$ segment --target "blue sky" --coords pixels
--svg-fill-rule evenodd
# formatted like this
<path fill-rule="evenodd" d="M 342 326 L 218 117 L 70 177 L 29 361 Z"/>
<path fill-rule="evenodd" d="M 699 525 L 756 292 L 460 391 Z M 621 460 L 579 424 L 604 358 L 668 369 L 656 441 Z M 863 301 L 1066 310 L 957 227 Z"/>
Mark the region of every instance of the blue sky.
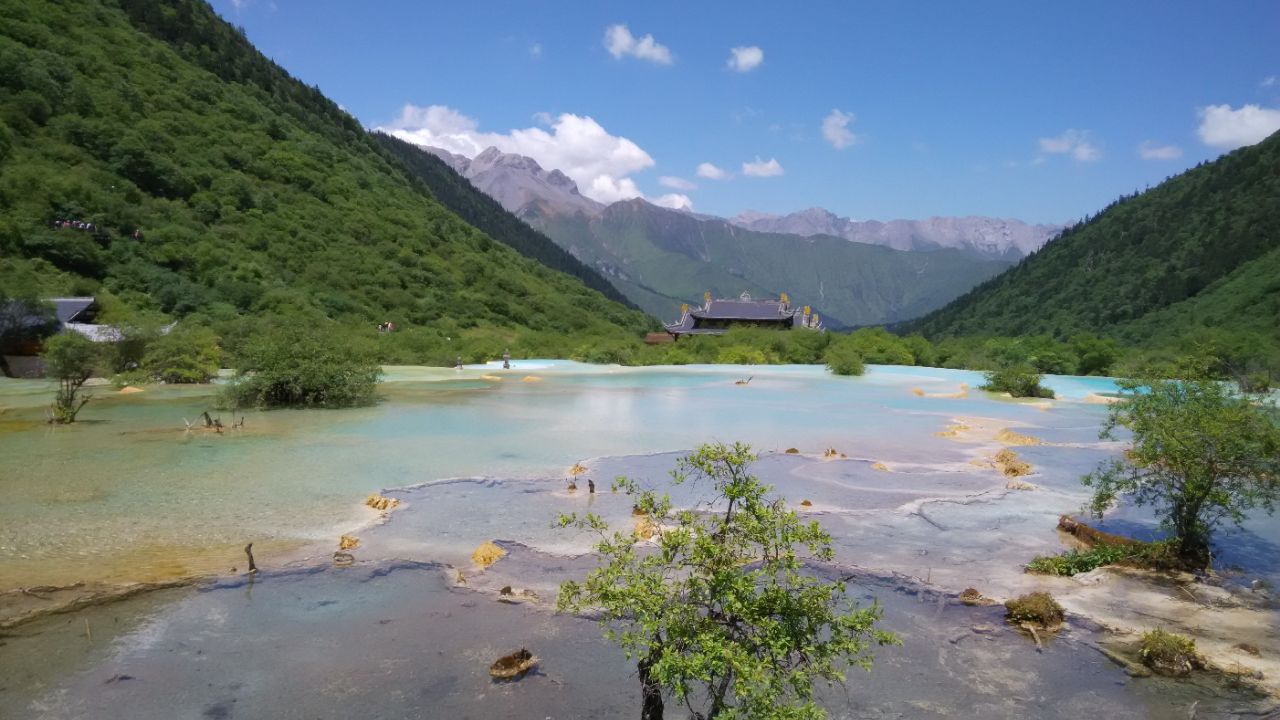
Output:
<path fill-rule="evenodd" d="M 458 150 L 495 141 L 506 151 L 522 151 L 573 176 L 585 193 L 606 200 L 637 193 L 674 205 L 687 199 L 696 211 L 730 216 L 746 208 L 782 214 L 817 205 L 859 219 L 919 218 L 935 215 L 988 215 L 1059 223 L 1096 211 L 1120 194 L 1145 187 L 1280 127 L 1280 2 L 1012 2 L 454 3 L 395 1 L 364 3 L 334 0 L 213 0 L 216 9 L 295 76 L 320 88 L 368 126 L 398 128 L 404 135 Z M 702 162 L 727 175 L 718 180 L 696 174 Z M 735 47 L 742 62 L 730 68 Z"/>

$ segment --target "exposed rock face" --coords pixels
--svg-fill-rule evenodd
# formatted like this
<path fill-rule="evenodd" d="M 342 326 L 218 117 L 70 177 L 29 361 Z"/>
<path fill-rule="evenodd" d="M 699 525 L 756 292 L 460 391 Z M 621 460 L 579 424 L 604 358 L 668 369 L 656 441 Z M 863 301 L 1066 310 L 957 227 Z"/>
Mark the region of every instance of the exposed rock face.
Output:
<path fill-rule="evenodd" d="M 794 234 L 805 236 L 830 235 L 861 243 L 885 246 L 900 250 L 923 251 L 951 248 L 969 251 L 987 257 L 1016 260 L 1038 249 L 1063 229 L 1058 225 L 1031 225 L 1018 220 L 981 217 L 932 217 L 924 220 L 858 221 L 836 215 L 822 208 L 812 208 L 780 217 L 748 210 L 729 220 L 738 226 L 758 231 Z"/>
<path fill-rule="evenodd" d="M 605 206 L 582 195 L 573 180 L 559 170 L 546 171 L 534 159 L 521 155 L 504 153 L 492 146 L 471 159 L 434 147 L 423 148 L 438 156 L 481 191 L 491 196 L 510 212 L 522 217 L 532 214 L 573 214 L 579 212 L 592 216 L 600 212 Z"/>

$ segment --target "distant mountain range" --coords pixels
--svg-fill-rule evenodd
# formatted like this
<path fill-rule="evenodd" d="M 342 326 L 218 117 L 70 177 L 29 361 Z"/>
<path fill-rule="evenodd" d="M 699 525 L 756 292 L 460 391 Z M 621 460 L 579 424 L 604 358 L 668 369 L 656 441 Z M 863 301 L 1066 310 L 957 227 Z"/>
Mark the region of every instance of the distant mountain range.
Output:
<path fill-rule="evenodd" d="M 541 213 L 570 214 L 580 212 L 590 215 L 598 214 L 606 206 L 580 194 L 575 182 L 558 170 L 545 171 L 534 159 L 520 155 L 503 153 L 493 146 L 470 159 L 436 147 L 423 147 L 429 152 L 437 156 L 480 190 L 496 200 L 509 211 L 522 218 L 535 205 Z"/>
<path fill-rule="evenodd" d="M 972 252 L 981 256 L 1015 261 L 1037 250 L 1064 228 L 1059 225 L 1030 225 L 1019 220 L 982 217 L 932 217 L 924 220 L 858 221 L 836 215 L 822 208 L 812 208 L 782 216 L 748 211 L 728 220 L 741 227 L 768 232 L 794 234 L 804 236 L 824 235 L 844 238 L 849 241 L 882 246 L 905 251 L 928 251 L 946 248 Z"/>
<path fill-rule="evenodd" d="M 422 149 L 606 278 L 630 301 L 658 318 L 673 319 L 681 303 L 700 299 L 705 290 L 720 295 L 789 293 L 798 300 L 816 307 L 830 328 L 902 321 L 933 310 L 1040 247 L 1059 227 L 988 218 L 931 218 L 923 221 L 857 222 L 817 208 L 781 217 L 750 212 L 728 219 L 657 207 L 639 198 L 606 206 L 581 194 L 574 182 L 561 171 L 545 169 L 533 159 L 489 148 L 471 159 L 436 147 Z"/>
<path fill-rule="evenodd" d="M 949 248 L 927 252 L 906 252 L 824 236 L 805 237 L 749 230 L 718 218 L 700 217 L 684 212 L 658 207 L 640 198 L 612 203 L 597 214 L 542 212 L 539 202 L 524 205 L 525 219 L 589 265 L 603 273 L 631 301 L 657 318 L 676 320 L 681 302 L 700 302 L 704 290 L 721 297 L 736 296 L 745 290 L 755 296 L 775 296 L 785 291 L 798 303 L 814 306 L 828 327 L 839 328 L 885 323 L 912 318 L 937 308 L 979 283 L 1007 269 L 1010 264 Z"/>

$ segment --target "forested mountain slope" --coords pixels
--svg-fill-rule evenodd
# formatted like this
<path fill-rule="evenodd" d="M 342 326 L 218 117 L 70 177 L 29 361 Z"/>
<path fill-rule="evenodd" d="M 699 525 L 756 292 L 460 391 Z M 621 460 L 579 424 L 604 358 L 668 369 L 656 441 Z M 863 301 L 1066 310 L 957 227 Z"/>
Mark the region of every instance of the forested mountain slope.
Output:
<path fill-rule="evenodd" d="M 637 332 L 652 322 L 573 278 L 517 254 L 451 213 L 353 118 L 263 56 L 203 2 L 131 0 L 52 3 L 0 1 L 0 285 L 37 284 L 43 292 L 110 294 L 126 306 L 176 315 L 328 318 L 359 324 L 385 320 L 451 334 L 469 328 L 535 328 L 552 331 Z"/>
<path fill-rule="evenodd" d="M 630 303 L 619 291 L 597 272 L 581 262 L 544 235 L 531 227 L 507 210 L 496 200 L 475 188 L 468 180 L 435 155 L 417 146 L 377 131 L 373 136 L 387 150 L 397 157 L 416 179 L 426 185 L 439 202 L 476 228 L 545 265 L 576 277 L 588 286 L 619 302 Z"/>
<path fill-rule="evenodd" d="M 932 336 L 1052 334 L 1061 338 L 1082 331 L 1109 334 L 1134 343 L 1168 342 L 1203 328 L 1268 334 L 1275 341 L 1280 333 L 1280 133 L 1256 145 L 1242 148 L 1176 176 L 1145 192 L 1119 200 L 1094 217 L 1072 228 L 1006 273 L 983 284 L 943 308 L 906 326 Z"/>
<path fill-rule="evenodd" d="M 1006 262 L 981 259 L 953 248 L 928 252 L 906 252 L 829 237 L 803 237 L 752 231 L 715 218 L 700 218 L 635 199 L 612 204 L 596 216 L 531 213 L 525 218 L 579 258 L 604 272 L 627 296 L 648 312 L 668 321 L 676 319 L 682 302 L 700 302 L 705 290 L 722 297 L 734 297 L 745 291 L 762 297 L 787 292 L 795 302 L 815 307 L 828 327 L 837 328 L 886 323 L 913 317 L 936 307 L 1008 267 Z"/>

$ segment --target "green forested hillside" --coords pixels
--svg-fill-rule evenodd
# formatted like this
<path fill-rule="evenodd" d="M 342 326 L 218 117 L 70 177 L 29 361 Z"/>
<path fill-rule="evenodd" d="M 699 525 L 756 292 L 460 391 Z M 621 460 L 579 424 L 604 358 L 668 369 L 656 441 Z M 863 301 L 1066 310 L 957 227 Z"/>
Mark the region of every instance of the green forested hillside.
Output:
<path fill-rule="evenodd" d="M 1006 262 L 980 259 L 956 250 L 905 252 L 826 236 L 803 237 L 746 230 L 719 219 L 703 219 L 636 200 L 612 204 L 597 217 L 533 214 L 528 219 L 568 250 L 605 273 L 636 305 L 667 321 L 677 319 L 682 302 L 700 302 L 705 290 L 722 297 L 736 296 L 745 291 L 757 296 L 773 296 L 786 291 L 797 302 L 815 307 L 828 327 L 838 328 L 886 323 L 914 317 L 937 307 L 1008 267 Z"/>
<path fill-rule="evenodd" d="M 1092 218 L 1074 227 L 1008 272 L 981 285 L 944 308 L 907 326 L 931 336 L 1051 334 L 1061 339 L 1082 331 L 1104 333 L 1135 344 L 1167 345 L 1205 331 L 1257 333 L 1273 342 L 1280 341 L 1280 137 L 1279 133 L 1254 146 L 1242 148 L 1177 176 L 1143 193 L 1122 199 Z"/>
<path fill-rule="evenodd" d="M 333 319 L 353 326 L 386 320 L 442 338 L 477 333 L 502 339 L 531 328 L 547 334 L 639 332 L 651 321 L 572 278 L 519 255 L 445 209 L 400 161 L 336 105 L 265 58 L 203 2 L 130 0 L 52 3 L 0 0 L 0 287 L 34 286 L 41 293 L 91 293 L 107 298 L 114 313 L 151 312 L 215 323 L 244 318 Z M 93 224 L 88 230 L 53 226 L 59 219 Z"/>
<path fill-rule="evenodd" d="M 438 201 L 471 225 L 529 257 L 551 268 L 570 274 L 607 297 L 625 303 L 630 303 L 608 280 L 505 209 L 495 200 L 477 189 L 438 157 L 410 143 L 380 132 L 373 134 L 376 140 L 403 163 L 415 178 L 427 186 Z"/>

